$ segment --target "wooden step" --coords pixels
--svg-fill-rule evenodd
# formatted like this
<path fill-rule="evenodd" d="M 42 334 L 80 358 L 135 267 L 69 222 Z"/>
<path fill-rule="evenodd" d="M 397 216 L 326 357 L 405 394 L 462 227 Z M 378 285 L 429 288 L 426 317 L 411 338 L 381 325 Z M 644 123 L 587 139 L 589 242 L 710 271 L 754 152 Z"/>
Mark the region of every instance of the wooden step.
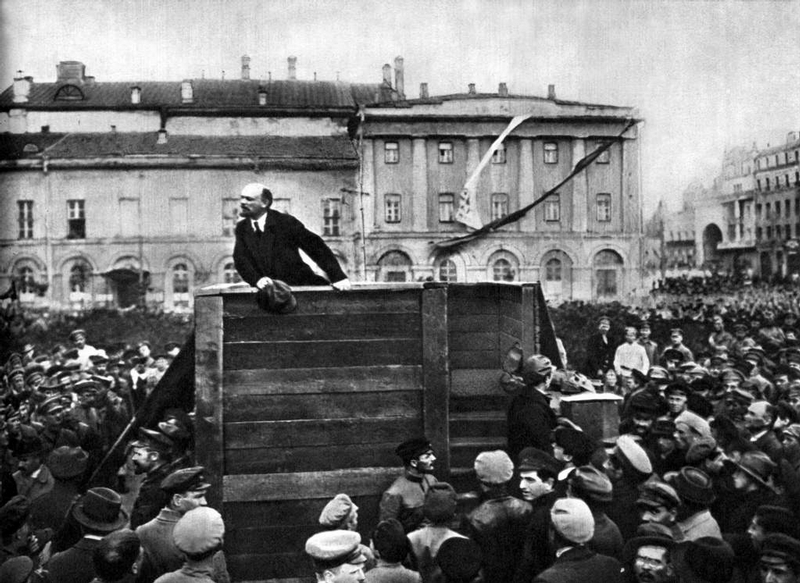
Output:
<path fill-rule="evenodd" d="M 508 406 L 509 398 L 505 395 L 470 395 L 466 396 L 456 395 L 451 395 L 449 409 L 451 413 L 460 412 L 483 411 L 501 411 L 505 412 Z"/>
<path fill-rule="evenodd" d="M 504 412 L 496 411 L 474 411 L 470 412 L 466 412 L 450 413 L 449 426 L 451 439 L 463 437 L 505 437 L 507 433 L 507 420 Z"/>

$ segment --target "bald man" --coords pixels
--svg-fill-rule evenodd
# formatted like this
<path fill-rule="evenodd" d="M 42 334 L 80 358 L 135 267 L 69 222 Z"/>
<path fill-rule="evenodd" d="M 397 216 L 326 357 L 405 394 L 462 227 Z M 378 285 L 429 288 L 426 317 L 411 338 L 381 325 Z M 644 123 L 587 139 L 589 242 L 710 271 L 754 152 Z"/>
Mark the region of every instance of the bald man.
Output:
<path fill-rule="evenodd" d="M 240 198 L 240 215 L 244 220 L 237 223 L 235 230 L 236 241 L 234 251 L 234 264 L 242 279 L 254 287 L 262 289 L 270 285 L 272 279 L 280 280 L 291 286 L 311 286 L 330 285 L 339 290 L 350 289 L 350 283 L 331 250 L 321 238 L 307 229 L 300 221 L 291 216 L 271 209 L 273 198 L 271 191 L 264 184 L 252 183 L 243 188 Z M 301 250 L 325 272 L 327 279 L 316 274 L 303 260 L 300 255 Z"/>

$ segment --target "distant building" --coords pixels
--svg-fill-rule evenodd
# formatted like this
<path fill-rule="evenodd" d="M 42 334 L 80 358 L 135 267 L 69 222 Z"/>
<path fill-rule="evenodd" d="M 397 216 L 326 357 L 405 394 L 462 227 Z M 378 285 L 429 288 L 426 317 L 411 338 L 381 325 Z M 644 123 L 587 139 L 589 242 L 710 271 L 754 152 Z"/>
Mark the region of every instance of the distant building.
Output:
<path fill-rule="evenodd" d="M 83 63 L 60 62 L 56 82 L 38 83 L 20 73 L 0 99 L 0 186 L 5 194 L 0 205 L 0 286 L 16 280 L 25 303 L 77 308 L 99 304 L 129 306 L 143 299 L 170 309 L 191 309 L 193 290 L 202 285 L 238 281 L 231 258 L 240 187 L 251 181 L 265 182 L 275 194 L 275 208 L 292 213 L 325 238 L 353 280 L 408 281 L 432 278 L 449 281 L 541 280 L 551 299 L 619 299 L 637 291 L 643 255 L 638 134 L 635 127 L 616 137 L 636 114 L 632 108 L 594 105 L 540 97 L 510 95 L 503 83 L 497 93 L 477 93 L 473 87 L 464 94 L 406 99 L 402 58 L 384 67 L 382 83 L 297 80 L 295 59 L 290 56 L 287 80 L 250 79 L 249 58 L 243 57 L 240 79 L 192 79 L 179 82 L 100 82 L 86 75 Z M 607 139 L 615 142 L 606 154 L 521 221 L 449 255 L 436 254 L 433 243 L 468 231 L 453 220 L 458 195 L 470 171 L 514 114 L 534 114 L 515 130 L 481 176 L 476 194 L 483 223 L 527 205 L 569 173 L 574 163 Z"/>

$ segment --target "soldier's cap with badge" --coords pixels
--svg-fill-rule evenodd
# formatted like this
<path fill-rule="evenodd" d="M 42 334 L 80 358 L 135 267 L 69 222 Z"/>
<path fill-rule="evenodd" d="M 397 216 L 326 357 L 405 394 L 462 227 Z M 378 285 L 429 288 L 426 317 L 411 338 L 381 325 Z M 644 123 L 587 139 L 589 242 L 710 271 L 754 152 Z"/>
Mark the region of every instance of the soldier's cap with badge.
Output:
<path fill-rule="evenodd" d="M 779 533 L 774 533 L 767 535 L 762 544 L 761 551 L 761 562 L 770 564 L 783 563 L 791 563 L 796 569 L 800 564 L 800 541 L 785 534 Z"/>
<path fill-rule="evenodd" d="M 672 375 L 666 368 L 659 366 L 653 366 L 648 370 L 647 377 L 648 381 L 657 381 L 657 384 L 666 384 L 672 379 Z"/>
<path fill-rule="evenodd" d="M 681 500 L 677 492 L 673 487 L 666 483 L 652 481 L 654 482 L 646 482 L 639 486 L 639 496 L 635 503 L 636 505 L 651 508 L 665 507 L 668 510 L 677 509 L 681 504 Z"/>
<path fill-rule="evenodd" d="M 18 376 L 24 379 L 25 373 L 24 369 L 20 366 L 14 366 L 7 374 L 7 376 L 10 381 L 13 378 Z"/>
<path fill-rule="evenodd" d="M 58 394 L 44 400 L 38 409 L 38 413 L 46 415 L 51 415 L 64 410 L 68 406 L 69 396 Z"/>
<path fill-rule="evenodd" d="M 332 569 L 344 564 L 361 564 L 367 561 L 360 549 L 361 537 L 358 532 L 346 530 L 331 530 L 315 534 L 306 541 L 305 551 L 313 560 L 315 571 L 321 573 L 328 569 Z"/>
<path fill-rule="evenodd" d="M 83 329 L 76 329 L 72 331 L 71 331 L 69 335 L 69 340 L 74 341 L 80 336 L 86 337 L 86 331 Z"/>
<path fill-rule="evenodd" d="M 178 470 L 170 474 L 161 481 L 160 485 L 160 489 L 168 494 L 180 494 L 192 491 L 197 492 L 207 491 L 212 485 L 205 480 L 205 469 L 202 465 Z"/>
<path fill-rule="evenodd" d="M 169 453 L 173 448 L 173 441 L 161 432 L 145 428 L 140 428 L 138 432 L 138 438 L 134 443 L 134 447 L 145 447 L 154 451 L 162 453 Z"/>
<path fill-rule="evenodd" d="M 690 387 L 685 383 L 681 381 L 669 383 L 665 389 L 665 395 L 669 395 L 675 393 L 679 393 L 688 396 L 691 392 Z"/>
<path fill-rule="evenodd" d="M 532 447 L 525 447 L 518 455 L 518 469 L 520 472 L 529 471 L 535 471 L 546 470 L 556 476 L 563 468 L 563 464 L 555 458 L 542 450 Z"/>
<path fill-rule="evenodd" d="M 182 516 L 175 525 L 173 532 L 173 541 L 179 550 L 189 555 L 198 555 L 220 547 L 223 541 L 225 530 L 223 519 L 219 512 L 212 508 L 205 506 L 201 506 L 191 510 Z"/>
<path fill-rule="evenodd" d="M 84 379 L 79 381 L 73 385 L 73 391 L 79 395 L 87 393 L 91 393 L 95 394 L 99 392 L 100 387 L 98 385 L 96 381 L 89 379 Z"/>
<path fill-rule="evenodd" d="M 4 538 L 18 531 L 25 523 L 30 515 L 31 509 L 31 504 L 28 498 L 22 495 L 16 495 L 0 508 L 0 533 Z"/>
<path fill-rule="evenodd" d="M 425 437 L 417 437 L 405 441 L 396 447 L 395 452 L 402 460 L 406 466 L 409 462 L 428 452 L 432 452 L 433 450 L 430 440 Z"/>

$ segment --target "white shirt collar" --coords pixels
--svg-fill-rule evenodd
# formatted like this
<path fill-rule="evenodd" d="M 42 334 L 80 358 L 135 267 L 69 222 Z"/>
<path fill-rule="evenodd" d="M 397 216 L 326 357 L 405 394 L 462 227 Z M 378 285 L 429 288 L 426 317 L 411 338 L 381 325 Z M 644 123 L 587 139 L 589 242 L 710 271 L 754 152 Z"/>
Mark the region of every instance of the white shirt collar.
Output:
<path fill-rule="evenodd" d="M 251 223 L 255 231 L 255 224 L 258 224 L 259 230 L 262 232 L 266 231 L 265 230 L 265 224 L 268 212 L 265 212 L 261 217 L 255 220 L 251 219 Z"/>

